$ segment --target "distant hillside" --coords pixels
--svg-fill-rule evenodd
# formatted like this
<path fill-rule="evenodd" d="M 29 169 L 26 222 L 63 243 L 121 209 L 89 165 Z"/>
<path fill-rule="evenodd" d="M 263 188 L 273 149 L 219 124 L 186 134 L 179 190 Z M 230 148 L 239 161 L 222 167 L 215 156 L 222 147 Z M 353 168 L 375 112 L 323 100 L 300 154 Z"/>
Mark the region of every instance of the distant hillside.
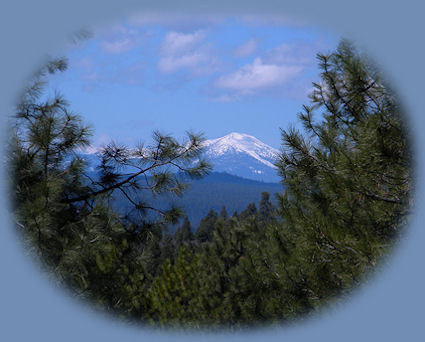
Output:
<path fill-rule="evenodd" d="M 161 209 L 169 208 L 173 204 L 183 208 L 191 223 L 193 228 L 197 227 L 201 219 L 207 214 L 210 209 L 219 212 L 224 204 L 229 215 L 232 215 L 234 211 L 240 212 L 245 209 L 248 204 L 254 202 L 258 205 L 262 192 L 266 191 L 271 194 L 272 201 L 275 201 L 275 193 L 282 192 L 283 186 L 277 183 L 266 183 L 242 178 L 225 173 L 214 172 L 202 179 L 190 182 L 190 188 L 184 194 L 182 198 L 168 195 L 158 197 L 154 199 L 150 196 L 146 196 L 145 200 L 157 207 Z M 116 199 L 119 210 L 125 210 L 128 206 L 128 202 L 121 196 L 117 193 Z"/>

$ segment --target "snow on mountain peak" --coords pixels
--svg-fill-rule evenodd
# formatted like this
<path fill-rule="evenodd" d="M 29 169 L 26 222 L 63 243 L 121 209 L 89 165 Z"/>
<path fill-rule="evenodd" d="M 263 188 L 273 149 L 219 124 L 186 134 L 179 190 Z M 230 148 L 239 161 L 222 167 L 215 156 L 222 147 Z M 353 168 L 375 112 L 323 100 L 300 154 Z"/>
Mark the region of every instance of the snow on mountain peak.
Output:
<path fill-rule="evenodd" d="M 273 163 L 277 156 L 278 151 L 270 146 L 265 144 L 256 138 L 247 134 L 233 132 L 220 138 L 205 141 L 204 145 L 206 149 L 206 155 L 215 157 L 230 153 L 238 153 L 247 154 L 264 164 L 272 168 L 276 168 Z"/>

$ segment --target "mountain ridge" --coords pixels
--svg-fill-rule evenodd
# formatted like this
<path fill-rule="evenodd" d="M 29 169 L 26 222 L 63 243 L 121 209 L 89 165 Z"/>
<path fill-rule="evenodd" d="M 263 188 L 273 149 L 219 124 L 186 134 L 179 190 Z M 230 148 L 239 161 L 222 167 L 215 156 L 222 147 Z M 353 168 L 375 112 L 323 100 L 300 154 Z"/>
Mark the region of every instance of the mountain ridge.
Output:
<path fill-rule="evenodd" d="M 226 172 L 238 176 L 259 181 L 270 182 L 275 183 L 281 181 L 277 174 L 275 165 L 279 151 L 250 135 L 236 132 L 233 132 L 220 138 L 207 140 L 204 143 L 205 150 L 204 155 L 214 164 L 214 171 L 219 172 Z"/>
<path fill-rule="evenodd" d="M 253 180 L 274 183 L 280 182 L 280 178 L 277 173 L 275 164 L 279 151 L 272 147 L 262 142 L 253 136 L 246 134 L 234 132 L 215 139 L 208 139 L 203 142 L 204 151 L 203 156 L 212 163 L 214 172 L 224 172 L 233 175 Z M 95 167 L 95 159 L 92 157 L 101 149 L 91 146 L 85 150 L 86 159 Z"/>
<path fill-rule="evenodd" d="M 279 151 L 262 142 L 258 139 L 247 134 L 233 132 L 220 138 L 207 140 L 203 143 L 209 153 L 213 152 L 217 155 L 221 155 L 230 152 L 235 153 L 246 153 L 261 162 L 273 168 L 275 168 L 274 164 L 270 163 L 269 159 L 275 158 Z"/>

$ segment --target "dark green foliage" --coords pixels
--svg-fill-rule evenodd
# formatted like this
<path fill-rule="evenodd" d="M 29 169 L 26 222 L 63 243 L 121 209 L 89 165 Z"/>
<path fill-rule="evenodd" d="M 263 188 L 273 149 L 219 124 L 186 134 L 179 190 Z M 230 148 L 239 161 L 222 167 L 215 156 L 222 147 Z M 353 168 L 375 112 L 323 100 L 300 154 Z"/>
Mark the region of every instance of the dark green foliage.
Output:
<path fill-rule="evenodd" d="M 195 327 L 199 325 L 197 320 L 194 318 L 197 313 L 197 307 L 194 302 L 198 301 L 198 297 L 200 285 L 199 272 L 198 256 L 185 247 L 183 247 L 173 265 L 168 259 L 161 267 L 161 275 L 154 280 L 147 294 L 150 301 L 150 309 L 147 313 L 146 318 L 153 323 L 168 326 L 175 326 L 179 327 L 183 324 L 189 327 Z"/>
<path fill-rule="evenodd" d="M 48 268 L 78 296 L 88 298 L 109 311 L 115 311 L 127 317 L 138 318 L 147 311 L 146 290 L 163 261 L 174 254 L 173 238 L 167 234 L 163 239 L 164 223 L 177 221 L 181 214 L 179 208 L 160 210 L 139 199 L 143 193 L 157 194 L 167 192 L 181 195 L 186 185 L 175 175 L 168 172 L 166 167 L 175 166 L 189 178 L 198 178 L 209 172 L 209 165 L 201 158 L 203 137 L 188 133 L 188 140 L 180 143 L 170 136 L 154 133 L 154 144 L 148 148 L 140 146 L 135 149 L 110 144 L 101 152 L 102 164 L 99 170 L 100 175 L 96 181 L 87 175 L 84 163 L 77 155 L 78 149 L 88 146 L 91 130 L 83 124 L 79 116 L 70 112 L 68 103 L 59 94 L 51 100 L 43 100 L 43 78 L 46 74 L 64 70 L 66 66 L 66 60 L 55 60 L 37 74 L 25 93 L 13 119 L 13 134 L 10 144 L 10 172 L 13 186 L 16 220 L 28 246 L 38 254 Z M 121 192 L 133 206 L 138 219 L 120 217 L 108 205 L 108 198 L 116 191 Z M 158 221 L 146 220 L 145 211 L 156 211 L 162 219 Z M 150 181 L 143 182 L 141 175 Z"/>
<path fill-rule="evenodd" d="M 177 323 L 205 329 L 211 329 L 221 327 L 250 326 L 255 323 L 259 323 L 267 319 L 273 320 L 276 318 L 266 307 L 270 306 L 269 300 L 270 280 L 264 276 L 268 272 L 254 264 L 259 260 L 261 267 L 263 254 L 258 248 L 264 237 L 264 230 L 254 216 L 249 216 L 243 222 L 234 217 L 229 219 L 222 217 L 216 219 L 211 239 L 201 243 L 196 250 L 196 259 L 192 258 L 189 266 L 196 274 L 196 296 L 179 304 L 181 312 L 179 322 L 163 320 L 162 324 L 166 325 L 172 323 L 174 327 Z M 167 265 L 162 270 L 162 276 L 155 279 L 155 284 L 167 283 L 166 279 L 183 277 L 185 271 L 181 265 Z M 156 307 L 158 317 L 163 317 L 176 309 L 176 303 L 172 301 L 163 301 L 161 306 Z M 173 295 L 177 298 L 185 298 L 190 283 L 181 288 L 173 286 Z M 206 218 L 215 217 L 214 213 L 210 213 Z M 275 308 L 273 313 L 282 312 Z M 253 207 L 249 205 L 248 212 Z M 180 255 L 177 260 L 182 260 Z"/>
<path fill-rule="evenodd" d="M 228 216 L 227 211 L 225 206 L 223 206 L 220 212 L 219 218 L 225 220 L 229 217 Z"/>
<path fill-rule="evenodd" d="M 156 265 L 157 267 L 156 268 L 166 260 L 169 259 L 173 259 L 175 252 L 176 248 L 173 237 L 171 234 L 168 233 L 163 235 L 160 244 L 160 262 Z"/>
<path fill-rule="evenodd" d="M 212 209 L 211 209 L 205 218 L 201 220 L 200 224 L 196 232 L 196 239 L 200 242 L 204 242 L 209 241 L 212 239 L 212 235 L 214 230 L 215 224 L 217 220 L 218 216 L 216 212 Z"/>
<path fill-rule="evenodd" d="M 320 83 L 315 84 L 310 106 L 305 106 L 300 118 L 306 131 L 305 136 L 293 129 L 282 131 L 283 148 L 278 165 L 280 174 L 288 188 L 279 198 L 278 211 L 288 229 L 275 232 L 274 244 L 278 241 L 283 246 L 265 249 L 276 253 L 270 260 L 277 260 L 278 255 L 284 251 L 288 254 L 290 268 L 283 269 L 281 264 L 274 262 L 275 268 L 287 273 L 297 294 L 296 302 L 305 301 L 304 310 L 309 310 L 336 295 L 344 293 L 359 283 L 396 241 L 403 226 L 409 206 L 411 185 L 411 162 L 401 115 L 395 96 L 391 93 L 378 72 L 366 61 L 357 55 L 350 43 L 343 41 L 335 53 L 328 56 L 318 55 L 322 71 Z M 314 123 L 313 114 L 321 110 L 323 120 Z"/>
<path fill-rule="evenodd" d="M 191 243 L 194 239 L 194 235 L 188 218 L 186 217 L 182 225 L 177 230 L 174 235 L 174 239 L 175 245 L 177 249 L 183 246 L 183 245 Z"/>
<path fill-rule="evenodd" d="M 272 204 L 270 200 L 270 194 L 267 192 L 262 192 L 259 207 L 258 218 L 262 223 L 266 224 L 272 222 L 274 218 L 274 211 L 275 209 Z"/>
<path fill-rule="evenodd" d="M 244 220 L 251 217 L 251 218 L 257 216 L 257 209 L 255 203 L 250 203 L 246 208 L 246 209 L 242 211 L 239 215 L 239 219 L 242 220 Z"/>

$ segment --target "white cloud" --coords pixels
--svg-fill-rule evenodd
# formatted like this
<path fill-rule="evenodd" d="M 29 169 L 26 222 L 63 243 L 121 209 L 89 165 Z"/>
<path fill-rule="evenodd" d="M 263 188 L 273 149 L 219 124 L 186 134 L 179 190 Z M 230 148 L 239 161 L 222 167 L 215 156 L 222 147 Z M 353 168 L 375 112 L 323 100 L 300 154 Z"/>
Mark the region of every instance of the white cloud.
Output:
<path fill-rule="evenodd" d="M 194 53 L 182 55 L 183 56 L 168 56 L 161 58 L 159 62 L 158 61 L 158 66 L 159 70 L 165 73 L 170 73 L 186 68 L 195 70 L 200 66 L 209 62 L 209 57 L 205 54 L 198 52 L 194 52 Z"/>
<path fill-rule="evenodd" d="M 240 96 L 236 94 L 230 94 L 232 95 L 226 94 L 222 94 L 224 95 L 213 96 L 209 96 L 209 100 L 215 102 L 227 103 L 232 102 L 238 101 L 240 98 Z"/>
<path fill-rule="evenodd" d="M 167 33 L 161 45 L 160 51 L 161 55 L 157 66 L 160 71 L 164 73 L 173 73 L 181 70 L 185 70 L 192 74 L 198 75 L 210 72 L 217 69 L 218 60 L 214 53 L 213 53 L 211 44 L 204 43 L 206 36 L 205 31 L 196 31 L 192 33 L 180 33 L 175 31 Z"/>
<path fill-rule="evenodd" d="M 112 54 L 120 54 L 126 52 L 130 50 L 136 45 L 135 41 L 129 38 L 122 38 L 124 39 L 119 39 L 111 41 L 104 41 L 101 43 L 101 47 L 104 52 Z"/>
<path fill-rule="evenodd" d="M 248 41 L 234 49 L 233 54 L 237 57 L 244 57 L 248 56 L 252 54 L 256 51 L 258 44 L 258 40 L 253 38 L 251 39 L 248 40 Z"/>
<path fill-rule="evenodd" d="M 287 82 L 297 76 L 302 71 L 302 67 L 298 66 L 288 65 L 264 64 L 261 58 L 256 58 L 252 64 L 247 64 L 237 71 L 219 78 L 215 83 L 216 87 L 228 89 L 244 95 L 252 94 L 256 91 L 281 85 Z"/>
<path fill-rule="evenodd" d="M 108 53 L 114 54 L 118 54 L 126 52 L 130 50 L 135 46 L 134 41 L 128 38 L 123 38 L 125 39 L 120 39 L 112 41 L 105 41 L 101 43 L 102 50 Z"/>
<path fill-rule="evenodd" d="M 197 45 L 202 42 L 205 38 L 205 33 L 202 31 L 196 31 L 193 33 L 189 33 L 187 34 L 175 32 L 168 32 L 161 46 L 162 53 L 167 54 L 173 55 L 186 52 L 191 49 L 192 49 Z"/>
<path fill-rule="evenodd" d="M 324 51 L 323 43 L 319 41 L 312 42 L 301 40 L 296 41 L 285 42 L 261 54 L 253 62 L 220 77 L 215 81 L 209 91 L 215 101 L 237 101 L 246 96 L 274 96 L 288 98 L 304 99 L 311 86 L 311 80 L 312 72 L 316 64 L 315 58 L 317 51 Z M 242 54 L 249 53 L 255 44 L 249 41 L 239 47 L 234 52 Z"/>

